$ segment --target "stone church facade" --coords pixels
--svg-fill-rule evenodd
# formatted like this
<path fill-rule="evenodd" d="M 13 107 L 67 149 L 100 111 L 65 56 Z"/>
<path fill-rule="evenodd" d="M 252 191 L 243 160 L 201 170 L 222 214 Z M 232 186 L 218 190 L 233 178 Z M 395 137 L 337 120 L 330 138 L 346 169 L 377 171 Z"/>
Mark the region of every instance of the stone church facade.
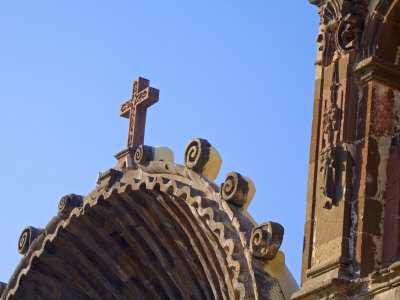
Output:
<path fill-rule="evenodd" d="M 222 160 L 220 154 L 207 140 L 198 138 L 191 140 L 185 150 L 184 165 L 174 164 L 174 153 L 167 147 L 144 145 L 146 109 L 158 101 L 159 93 L 146 79 L 139 78 L 133 81 L 132 98 L 121 105 L 120 115 L 129 119 L 127 148 L 115 155 L 118 165 L 99 175 L 96 189 L 86 196 L 72 194 L 64 196 L 59 202 L 58 213 L 44 229 L 27 226 L 18 241 L 18 250 L 23 256 L 7 284 L 0 283 L 1 299 L 327 299 L 400 299 L 400 0 L 309 0 L 319 8 L 320 24 L 317 43 L 316 73 L 301 281 L 300 289 L 285 265 L 284 254 L 279 250 L 285 229 L 276 222 L 256 223 L 248 213 L 247 208 L 255 192 L 254 183 L 242 173 L 230 172 L 220 186 L 213 181 L 218 175 Z"/>

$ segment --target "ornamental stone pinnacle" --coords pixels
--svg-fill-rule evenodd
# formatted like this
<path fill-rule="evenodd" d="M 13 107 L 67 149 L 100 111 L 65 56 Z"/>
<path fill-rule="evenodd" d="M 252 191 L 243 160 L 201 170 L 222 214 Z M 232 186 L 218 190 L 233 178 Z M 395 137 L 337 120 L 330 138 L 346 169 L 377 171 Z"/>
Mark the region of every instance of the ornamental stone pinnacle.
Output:
<path fill-rule="evenodd" d="M 118 160 L 118 168 L 130 167 L 135 168 L 135 164 L 133 159 L 135 151 L 139 145 L 143 144 L 144 140 L 146 117 L 147 108 L 157 102 L 159 98 L 159 90 L 151 87 L 149 87 L 149 80 L 139 77 L 133 81 L 132 98 L 120 105 L 120 116 L 124 117 L 129 119 L 129 124 L 127 144 L 127 148 L 115 155 Z"/>

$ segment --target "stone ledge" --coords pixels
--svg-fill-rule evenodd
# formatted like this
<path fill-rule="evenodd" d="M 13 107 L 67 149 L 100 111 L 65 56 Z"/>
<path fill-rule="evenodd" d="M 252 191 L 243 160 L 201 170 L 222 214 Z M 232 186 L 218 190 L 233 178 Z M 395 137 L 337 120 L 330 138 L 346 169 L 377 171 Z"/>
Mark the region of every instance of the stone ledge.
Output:
<path fill-rule="evenodd" d="M 376 57 L 370 57 L 358 63 L 355 68 L 355 73 L 362 83 L 374 80 L 383 84 L 391 86 L 393 88 L 400 90 L 400 66 L 386 62 Z"/>
<path fill-rule="evenodd" d="M 353 285 L 351 281 L 343 279 L 334 278 L 314 284 L 295 293 L 291 296 L 291 300 L 310 299 L 321 299 L 322 297 L 334 294 L 348 294 L 351 289 L 352 289 Z"/>
<path fill-rule="evenodd" d="M 347 257 L 340 256 L 340 257 L 335 258 L 322 263 L 313 267 L 306 271 L 307 278 L 308 277 L 314 278 L 320 275 L 328 272 L 336 268 L 341 268 L 346 267 L 351 263 L 351 259 Z"/>

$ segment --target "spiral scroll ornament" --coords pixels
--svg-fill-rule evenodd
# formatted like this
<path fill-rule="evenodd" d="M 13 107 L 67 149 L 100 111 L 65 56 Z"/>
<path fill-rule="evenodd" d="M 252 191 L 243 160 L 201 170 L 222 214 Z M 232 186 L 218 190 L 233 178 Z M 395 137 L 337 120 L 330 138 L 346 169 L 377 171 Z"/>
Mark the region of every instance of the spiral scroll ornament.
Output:
<path fill-rule="evenodd" d="M 19 238 L 18 245 L 18 252 L 23 255 L 27 253 L 31 244 L 38 236 L 44 232 L 44 229 L 27 226 L 22 232 Z"/>
<path fill-rule="evenodd" d="M 249 189 L 249 184 L 241 174 L 235 172 L 231 172 L 226 175 L 225 183 L 222 186 L 221 191 L 223 199 L 236 205 L 241 207 L 248 201 Z"/>
<path fill-rule="evenodd" d="M 184 162 L 186 167 L 200 173 L 203 171 L 206 165 L 210 158 L 210 153 L 211 145 L 208 141 L 204 139 L 197 138 L 190 141 L 185 150 L 184 158 Z"/>
<path fill-rule="evenodd" d="M 18 246 L 18 252 L 21 254 L 25 254 L 29 248 L 30 241 L 29 243 L 30 237 L 30 230 L 26 229 L 25 228 L 21 235 L 19 239 Z"/>
<path fill-rule="evenodd" d="M 68 216 L 75 207 L 81 207 L 83 203 L 83 197 L 79 195 L 73 194 L 69 194 L 62 197 L 58 205 L 58 211 L 61 216 L 66 217 Z"/>
<path fill-rule="evenodd" d="M 140 145 L 137 149 L 134 156 L 134 160 L 136 164 L 144 164 L 145 162 L 153 160 L 154 156 L 154 152 L 152 146 Z"/>
<path fill-rule="evenodd" d="M 284 228 L 280 224 L 272 222 L 267 222 L 262 224 L 258 227 L 253 229 L 250 242 L 250 252 L 254 257 L 265 261 L 269 261 L 273 259 L 276 255 L 281 245 L 283 238 L 284 232 Z"/>

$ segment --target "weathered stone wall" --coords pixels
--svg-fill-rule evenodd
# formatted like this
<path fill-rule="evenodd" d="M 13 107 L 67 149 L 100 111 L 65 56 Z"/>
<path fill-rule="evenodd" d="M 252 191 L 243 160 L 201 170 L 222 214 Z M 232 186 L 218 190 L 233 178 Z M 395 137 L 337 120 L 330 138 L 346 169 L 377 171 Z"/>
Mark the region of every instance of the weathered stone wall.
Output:
<path fill-rule="evenodd" d="M 399 62 L 400 50 L 400 0 L 313 0 L 309 2 L 318 6 L 321 20 L 317 42 L 316 79 L 314 99 L 314 109 L 311 144 L 302 274 L 302 290 L 294 295 L 293 299 L 320 299 L 326 297 L 362 297 L 370 299 L 379 295 L 377 284 L 393 286 L 393 280 L 398 272 L 395 263 L 399 258 L 400 151 L 399 147 L 400 121 L 400 67 Z"/>

